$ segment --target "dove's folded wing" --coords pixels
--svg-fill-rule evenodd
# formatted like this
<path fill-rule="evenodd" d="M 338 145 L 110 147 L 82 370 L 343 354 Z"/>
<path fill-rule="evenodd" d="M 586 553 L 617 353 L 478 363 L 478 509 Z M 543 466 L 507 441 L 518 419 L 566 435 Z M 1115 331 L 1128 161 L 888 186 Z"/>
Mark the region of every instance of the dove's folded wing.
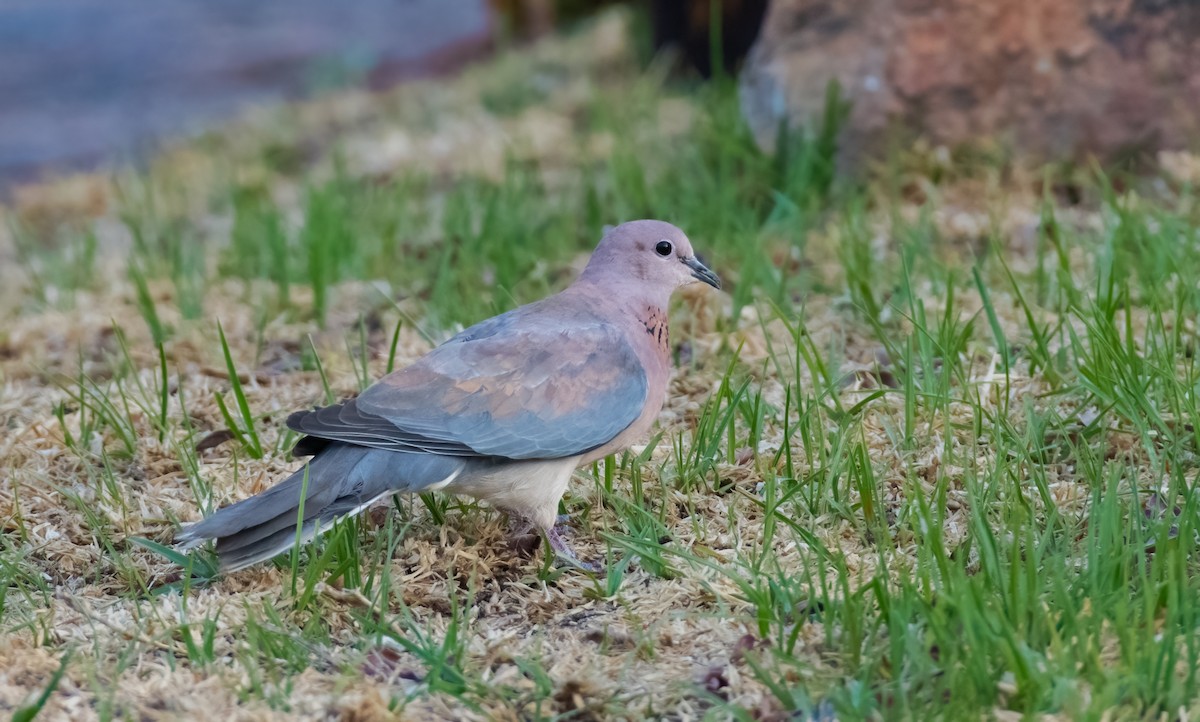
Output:
<path fill-rule="evenodd" d="M 287 421 L 290 428 L 318 438 L 398 451 L 419 451 L 456 456 L 478 456 L 517 459 L 550 459 L 579 455 L 608 443 L 642 414 L 648 390 L 646 374 L 631 346 L 612 326 L 597 322 L 565 324 L 512 323 L 513 319 L 502 316 L 460 334 L 409 367 L 386 377 L 352 401 L 311 412 L 296 413 Z"/>

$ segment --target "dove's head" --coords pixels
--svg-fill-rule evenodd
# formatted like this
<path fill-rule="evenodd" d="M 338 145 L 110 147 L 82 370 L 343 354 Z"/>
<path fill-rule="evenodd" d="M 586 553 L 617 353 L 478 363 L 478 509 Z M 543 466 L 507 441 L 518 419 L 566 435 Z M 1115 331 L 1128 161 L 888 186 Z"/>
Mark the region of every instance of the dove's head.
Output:
<path fill-rule="evenodd" d="M 680 229 L 669 223 L 655 220 L 637 220 L 607 229 L 584 272 L 582 278 L 611 282 L 620 280 L 639 284 L 657 290 L 665 290 L 668 294 L 677 288 L 701 281 L 720 289 L 720 279 L 697 258 L 687 237 Z"/>

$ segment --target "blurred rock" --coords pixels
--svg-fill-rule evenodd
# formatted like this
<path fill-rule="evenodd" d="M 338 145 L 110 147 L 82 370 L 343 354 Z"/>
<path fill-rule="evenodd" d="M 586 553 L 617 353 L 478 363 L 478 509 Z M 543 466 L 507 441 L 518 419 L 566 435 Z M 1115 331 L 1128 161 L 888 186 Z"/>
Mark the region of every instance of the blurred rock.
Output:
<path fill-rule="evenodd" d="M 1190 0 L 976 0 L 969 2 L 943 0 L 775 0 L 740 80 L 744 113 L 763 147 L 772 147 L 781 120 L 792 126 L 818 124 L 824 112 L 827 84 L 834 79 L 853 106 L 841 133 L 842 164 L 853 166 L 883 149 L 895 130 L 915 132 L 938 144 L 952 145 L 993 138 L 1034 160 L 1076 159 L 1094 155 L 1108 161 L 1130 154 L 1188 147 L 1200 134 L 1200 2 Z"/>

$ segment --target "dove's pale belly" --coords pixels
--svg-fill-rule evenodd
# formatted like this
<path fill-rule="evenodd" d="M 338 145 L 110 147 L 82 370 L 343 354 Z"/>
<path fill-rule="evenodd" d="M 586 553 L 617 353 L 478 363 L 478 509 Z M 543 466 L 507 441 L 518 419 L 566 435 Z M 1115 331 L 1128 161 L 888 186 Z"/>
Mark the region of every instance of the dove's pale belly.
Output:
<path fill-rule="evenodd" d="M 520 514 L 543 529 L 553 527 L 556 518 L 558 502 L 565 491 L 575 469 L 583 457 L 573 456 L 554 460 L 515 461 L 499 463 L 491 462 L 471 462 L 443 489 L 448 492 L 467 495 L 487 502 L 499 508 Z"/>

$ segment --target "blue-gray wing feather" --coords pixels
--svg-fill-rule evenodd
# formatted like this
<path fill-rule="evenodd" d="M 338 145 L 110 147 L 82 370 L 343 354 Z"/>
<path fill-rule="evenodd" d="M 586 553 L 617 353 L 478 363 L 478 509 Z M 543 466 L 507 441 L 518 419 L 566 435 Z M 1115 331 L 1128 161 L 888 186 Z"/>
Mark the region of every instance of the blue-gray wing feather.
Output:
<path fill-rule="evenodd" d="M 648 389 L 646 374 L 632 347 L 614 327 L 595 318 L 573 318 L 571 323 L 518 323 L 513 311 L 465 330 L 411 366 L 382 379 L 353 401 L 312 412 L 296 414 L 288 421 L 290 427 L 319 438 L 400 451 L 419 451 L 455 456 L 485 456 L 518 459 L 560 458 L 581 454 L 608 443 L 641 415 Z"/>

